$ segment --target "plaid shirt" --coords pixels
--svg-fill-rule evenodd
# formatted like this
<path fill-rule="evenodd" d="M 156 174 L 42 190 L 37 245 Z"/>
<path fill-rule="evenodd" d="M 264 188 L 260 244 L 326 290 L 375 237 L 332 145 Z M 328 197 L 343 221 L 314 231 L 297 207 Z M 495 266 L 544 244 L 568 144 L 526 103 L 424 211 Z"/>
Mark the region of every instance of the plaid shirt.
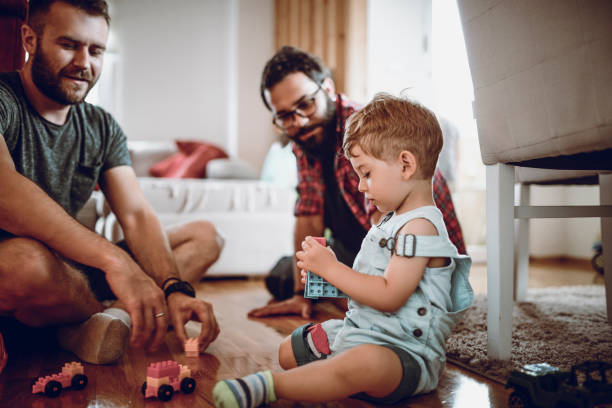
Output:
<path fill-rule="evenodd" d="M 334 160 L 335 175 L 339 189 L 345 201 L 353 214 L 366 231 L 371 227 L 370 217 L 376 210 L 375 206 L 365 199 L 364 194 L 358 191 L 359 178 L 343 153 L 342 146 L 346 119 L 362 106 L 348 100 L 344 95 L 338 94 L 336 101 L 337 114 L 336 135 L 336 152 Z M 298 172 L 297 199 L 294 210 L 295 216 L 316 215 L 324 215 L 324 196 L 325 188 L 323 176 L 323 168 L 320 160 L 307 155 L 297 144 L 293 143 L 293 151 L 296 157 Z M 436 169 L 433 181 L 433 194 L 435 203 L 441 212 L 451 240 L 455 245 L 460 253 L 466 253 L 461 229 L 455 213 L 451 195 L 445 180 L 440 171 Z"/>

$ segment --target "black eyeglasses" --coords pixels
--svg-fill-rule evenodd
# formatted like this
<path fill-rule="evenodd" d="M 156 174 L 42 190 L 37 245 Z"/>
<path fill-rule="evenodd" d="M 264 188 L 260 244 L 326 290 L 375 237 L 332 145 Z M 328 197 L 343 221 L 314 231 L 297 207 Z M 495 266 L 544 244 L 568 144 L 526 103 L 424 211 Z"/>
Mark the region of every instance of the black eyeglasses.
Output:
<path fill-rule="evenodd" d="M 294 110 L 285 112 L 277 113 L 273 116 L 273 123 L 280 128 L 285 130 L 294 125 L 295 123 L 295 114 L 303 118 L 309 118 L 316 112 L 316 95 L 322 88 L 319 84 L 317 90 L 311 94 L 305 97 L 299 102 Z"/>

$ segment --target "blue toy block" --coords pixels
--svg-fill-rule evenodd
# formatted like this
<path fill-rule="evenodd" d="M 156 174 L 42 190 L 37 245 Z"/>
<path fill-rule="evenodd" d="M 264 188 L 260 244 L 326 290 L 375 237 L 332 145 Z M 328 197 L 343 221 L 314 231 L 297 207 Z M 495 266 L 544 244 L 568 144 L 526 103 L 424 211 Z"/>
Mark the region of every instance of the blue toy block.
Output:
<path fill-rule="evenodd" d="M 320 297 L 343 298 L 347 298 L 348 296 L 322 278 L 315 274 L 307 270 L 307 276 L 304 294 L 304 298 L 317 299 Z"/>

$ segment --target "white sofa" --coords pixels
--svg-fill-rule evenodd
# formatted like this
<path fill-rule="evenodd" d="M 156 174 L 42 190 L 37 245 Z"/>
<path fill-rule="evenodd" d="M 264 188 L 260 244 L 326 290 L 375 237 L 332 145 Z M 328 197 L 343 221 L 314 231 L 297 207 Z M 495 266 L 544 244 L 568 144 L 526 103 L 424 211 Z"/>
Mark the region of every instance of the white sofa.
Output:
<path fill-rule="evenodd" d="M 208 179 L 173 179 L 148 177 L 148 169 L 155 163 L 176 152 L 174 142 L 130 142 L 129 146 L 134 169 L 139 179 L 142 190 L 156 212 L 163 226 L 167 227 L 195 220 L 207 220 L 213 223 L 226 242 L 221 257 L 208 272 L 208 276 L 239 275 L 265 275 L 281 256 L 292 254 L 293 249 L 293 231 L 295 220 L 293 209 L 297 193 L 293 187 L 255 178 L 255 173 L 247 164 L 235 159 L 218 159 L 210 162 L 207 168 Z M 124 237 L 114 215 L 105 204 L 103 195 L 97 191 L 76 218 L 113 242 Z"/>

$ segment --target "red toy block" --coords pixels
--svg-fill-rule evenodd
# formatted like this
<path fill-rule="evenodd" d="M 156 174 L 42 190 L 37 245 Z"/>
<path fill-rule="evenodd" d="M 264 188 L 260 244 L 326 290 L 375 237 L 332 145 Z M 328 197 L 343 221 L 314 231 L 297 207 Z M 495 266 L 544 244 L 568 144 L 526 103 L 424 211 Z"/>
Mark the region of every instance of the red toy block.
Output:
<path fill-rule="evenodd" d="M 322 245 L 327 247 L 326 238 L 322 237 L 313 237 L 314 239 Z"/>

